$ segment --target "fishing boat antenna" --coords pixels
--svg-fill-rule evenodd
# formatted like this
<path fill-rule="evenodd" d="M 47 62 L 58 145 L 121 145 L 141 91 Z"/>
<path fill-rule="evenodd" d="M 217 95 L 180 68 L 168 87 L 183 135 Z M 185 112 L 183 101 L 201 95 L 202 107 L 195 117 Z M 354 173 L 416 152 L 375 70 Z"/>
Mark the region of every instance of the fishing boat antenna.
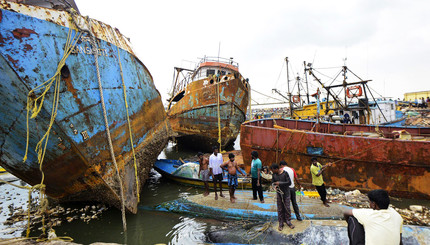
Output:
<path fill-rule="evenodd" d="M 307 104 L 311 103 L 310 102 L 309 93 L 309 89 L 307 76 L 306 69 L 306 63 L 304 60 L 303 64 L 305 69 L 304 70 L 304 74 L 306 86 L 306 90 Z"/>
<path fill-rule="evenodd" d="M 219 63 L 220 55 L 220 49 L 221 43 L 219 40 L 218 54 L 218 61 Z"/>
<path fill-rule="evenodd" d="M 286 57 L 285 60 L 286 64 L 287 76 L 287 82 L 288 94 L 288 98 L 290 110 L 290 116 L 292 119 L 293 114 L 293 110 L 291 98 L 290 84 L 289 73 L 289 67 L 288 69 L 289 64 L 288 57 Z"/>

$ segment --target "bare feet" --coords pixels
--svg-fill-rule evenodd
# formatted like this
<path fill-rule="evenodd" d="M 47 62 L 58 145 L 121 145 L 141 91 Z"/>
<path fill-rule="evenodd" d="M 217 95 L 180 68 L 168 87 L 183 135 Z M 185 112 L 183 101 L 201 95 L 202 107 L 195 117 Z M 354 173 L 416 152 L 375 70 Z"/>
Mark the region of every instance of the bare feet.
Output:
<path fill-rule="evenodd" d="M 218 200 L 218 196 L 219 195 L 215 194 L 215 200 Z"/>
<path fill-rule="evenodd" d="M 279 226 L 278 229 L 280 231 L 284 230 L 283 229 L 283 226 Z"/>
<path fill-rule="evenodd" d="M 235 203 L 235 199 L 234 198 L 230 198 L 231 203 Z"/>
<path fill-rule="evenodd" d="M 232 198 L 237 199 L 234 195 Z"/>
<path fill-rule="evenodd" d="M 220 193 L 220 197 L 226 197 L 221 193 Z"/>
<path fill-rule="evenodd" d="M 294 229 L 296 227 L 291 223 L 287 223 L 287 225 L 288 225 L 290 229 Z"/>
<path fill-rule="evenodd" d="M 259 201 L 262 203 L 265 203 L 265 201 L 263 200 Z"/>
<path fill-rule="evenodd" d="M 208 196 L 209 194 L 210 193 L 206 192 L 202 195 L 204 196 Z"/>

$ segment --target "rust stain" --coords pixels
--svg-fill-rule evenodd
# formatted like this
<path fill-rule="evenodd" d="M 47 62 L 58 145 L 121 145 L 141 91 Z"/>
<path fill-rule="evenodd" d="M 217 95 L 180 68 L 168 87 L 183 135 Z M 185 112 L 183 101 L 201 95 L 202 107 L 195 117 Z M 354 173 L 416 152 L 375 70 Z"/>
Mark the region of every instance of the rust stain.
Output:
<path fill-rule="evenodd" d="M 84 113 L 87 108 L 86 109 L 82 102 L 80 98 L 78 98 L 77 89 L 75 89 L 70 75 L 67 77 L 62 79 L 64 80 L 68 91 L 72 93 L 73 97 L 78 105 L 79 109 L 79 112 L 83 112 L 84 117 L 85 115 L 85 120 L 87 125 L 90 125 L 90 130 L 92 130 L 91 122 L 90 124 L 90 119 L 88 113 Z"/>
<path fill-rule="evenodd" d="M 324 174 L 326 184 L 340 188 L 369 190 L 382 188 L 388 190 L 394 196 L 430 199 L 430 165 L 427 160 L 430 156 L 430 142 L 418 141 L 393 140 L 394 136 L 391 132 L 400 129 L 393 127 L 380 127 L 379 129 L 384 132 L 385 138 L 352 137 L 342 135 L 352 131 L 375 132 L 375 127 L 363 125 L 330 125 L 322 123 L 314 128 L 314 123 L 294 120 L 275 119 L 279 128 L 274 128 L 273 119 L 268 120 L 258 120 L 245 123 L 241 125 L 241 147 L 246 169 L 250 167 L 250 153 L 254 150 L 258 151 L 264 165 L 269 165 L 273 162 L 284 160 L 292 166 L 306 183 L 311 183 L 310 166 L 310 159 L 316 156 L 321 163 L 335 162 L 334 166 L 328 169 Z M 407 128 L 412 135 L 430 135 L 430 128 Z M 308 147 L 321 148 L 323 154 L 319 155 L 308 152 Z M 310 132 L 311 127 L 318 132 Z"/>
<path fill-rule="evenodd" d="M 25 44 L 24 47 L 25 52 L 26 51 L 30 51 L 33 50 L 32 46 L 28 44 Z"/>
<path fill-rule="evenodd" d="M 28 37 L 32 34 L 38 34 L 33 30 L 25 28 L 18 28 L 14 30 L 13 29 L 12 33 L 15 38 L 20 39 L 27 37 Z"/>
<path fill-rule="evenodd" d="M 194 81 L 187 85 L 185 89 L 184 97 L 171 107 L 168 113 L 168 118 L 173 130 L 181 137 L 187 136 L 192 141 L 199 145 L 216 144 L 218 137 L 218 127 L 217 125 L 218 119 L 216 111 L 217 103 L 216 89 L 217 83 L 211 82 L 210 78 L 206 78 L 200 80 Z M 221 119 L 221 135 L 223 147 L 234 141 L 239 133 L 240 127 L 240 117 L 244 119 L 247 110 L 248 100 L 243 98 L 248 96 L 248 89 L 244 84 L 240 78 L 236 78 L 232 75 L 225 75 L 223 79 L 219 82 L 220 90 L 220 106 L 223 106 L 223 114 L 227 113 L 227 117 Z M 242 100 L 239 103 L 236 96 L 242 96 Z M 210 146 L 203 146 L 200 148 L 210 148 Z M 203 110 L 207 114 L 202 114 Z"/>
<path fill-rule="evenodd" d="M 18 68 L 18 67 L 16 63 L 18 62 L 18 60 L 14 60 L 8 53 L 7 55 L 7 59 L 13 64 L 14 68 Z"/>

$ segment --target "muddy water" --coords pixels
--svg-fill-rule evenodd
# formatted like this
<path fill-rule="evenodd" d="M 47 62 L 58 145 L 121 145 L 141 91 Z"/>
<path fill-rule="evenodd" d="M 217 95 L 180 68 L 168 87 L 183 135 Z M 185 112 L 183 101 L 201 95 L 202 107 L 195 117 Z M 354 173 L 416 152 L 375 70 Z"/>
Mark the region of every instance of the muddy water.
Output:
<path fill-rule="evenodd" d="M 66 221 L 70 214 L 62 214 L 63 221 L 60 226 L 54 227 L 57 236 L 71 236 L 76 243 L 87 244 L 100 241 L 105 242 L 135 244 L 155 244 L 159 243 L 172 244 L 198 244 L 206 241 L 205 232 L 219 229 L 225 224 L 220 221 L 201 218 L 197 218 L 162 212 L 148 211 L 144 208 L 155 205 L 184 196 L 202 193 L 201 189 L 177 184 L 163 178 L 153 169 L 141 195 L 141 201 L 138 213 L 134 215 L 127 215 L 127 233 L 125 238 L 123 231 L 120 211 L 114 208 L 109 208 L 92 220 L 87 223 L 78 218 L 70 222 Z M 14 213 L 27 209 L 28 191 L 7 185 L 0 185 L 0 238 L 8 238 L 25 236 L 26 226 L 26 220 L 17 222 L 12 225 L 3 224 Z M 176 146 L 170 142 L 158 158 L 166 158 L 175 159 L 195 156 L 196 152 Z M 78 210 L 86 207 L 96 205 L 92 203 L 77 203 L 61 205 L 66 209 Z M 31 236 L 39 236 L 42 232 L 36 228 L 31 231 Z M 17 180 L 12 183 L 19 185 L 25 185 L 22 181 Z M 240 146 L 237 141 L 236 147 Z M 36 199 L 38 195 L 33 195 Z"/>
<path fill-rule="evenodd" d="M 80 219 L 76 219 L 70 222 L 64 221 L 58 226 L 54 228 L 58 236 L 71 236 L 76 243 L 87 244 L 99 241 L 103 242 L 137 244 L 155 244 L 159 243 L 172 244 L 200 244 L 207 241 L 206 234 L 210 231 L 214 231 L 222 229 L 226 226 L 225 222 L 209 219 L 199 218 L 163 212 L 148 211 L 144 208 L 181 197 L 202 193 L 202 189 L 177 184 L 166 180 L 159 174 L 152 170 L 150 178 L 144 186 L 144 190 L 141 194 L 141 202 L 138 213 L 134 215 L 127 215 L 127 235 L 123 234 L 121 215 L 120 211 L 114 208 L 109 208 L 87 223 Z M 26 210 L 28 191 L 5 185 L 0 185 L 0 238 L 5 238 L 25 236 L 25 229 L 26 221 L 17 222 L 12 225 L 4 225 L 5 221 L 9 218 L 11 214 L 22 208 Z M 159 157 L 173 159 L 193 157 L 197 152 L 177 147 L 170 143 Z M 430 201 L 404 200 L 394 200 L 396 206 L 405 207 L 411 204 L 422 204 L 430 207 Z M 65 208 L 80 209 L 92 204 L 79 203 L 63 205 Z M 42 232 L 33 228 L 31 235 L 38 236 Z M 25 184 L 18 180 L 14 184 Z M 236 150 L 240 144 L 236 142 L 235 146 Z M 68 215 L 63 214 L 65 221 Z"/>

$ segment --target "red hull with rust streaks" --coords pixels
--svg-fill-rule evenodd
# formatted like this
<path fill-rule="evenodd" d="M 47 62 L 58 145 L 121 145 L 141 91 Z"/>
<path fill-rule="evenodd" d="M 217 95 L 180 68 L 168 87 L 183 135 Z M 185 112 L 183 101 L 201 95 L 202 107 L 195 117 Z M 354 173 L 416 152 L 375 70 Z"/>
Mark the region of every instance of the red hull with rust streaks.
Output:
<path fill-rule="evenodd" d="M 284 160 L 297 171 L 297 173 L 304 183 L 311 183 L 310 164 L 310 158 L 315 157 L 323 164 L 330 162 L 336 163 L 324 172 L 325 185 L 346 189 L 358 189 L 366 191 L 373 189 L 385 189 L 393 196 L 430 199 L 430 141 L 397 140 L 393 131 L 405 130 L 413 136 L 430 137 L 430 128 L 408 128 L 379 126 L 379 132 L 383 133 L 384 137 L 372 137 L 352 136 L 352 132 L 375 132 L 375 126 L 321 123 L 317 125 L 315 122 L 283 119 L 250 121 L 242 124 L 240 138 L 242 153 L 248 171 L 251 160 L 250 153 L 254 150 L 259 152 L 263 165 L 267 165 Z M 275 124 L 282 127 L 274 128 Z"/>

